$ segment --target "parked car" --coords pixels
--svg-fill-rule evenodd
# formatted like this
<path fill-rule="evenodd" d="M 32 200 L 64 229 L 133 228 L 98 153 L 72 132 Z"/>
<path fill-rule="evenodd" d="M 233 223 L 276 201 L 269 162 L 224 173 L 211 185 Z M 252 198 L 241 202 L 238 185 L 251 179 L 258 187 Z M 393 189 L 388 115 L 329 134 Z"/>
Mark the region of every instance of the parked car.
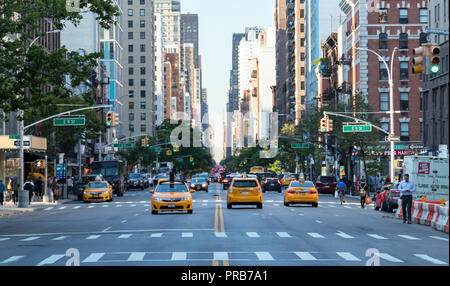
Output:
<path fill-rule="evenodd" d="M 319 176 L 316 182 L 316 187 L 319 193 L 328 193 L 332 194 L 335 192 L 337 184 L 337 181 L 335 177 L 333 176 Z"/>
<path fill-rule="evenodd" d="M 87 187 L 89 183 L 98 180 L 103 180 L 103 179 L 102 175 L 97 174 L 94 174 L 90 175 L 86 175 L 82 176 L 80 181 L 78 182 L 76 190 L 77 190 L 76 195 L 77 193 L 77 199 L 81 201 L 82 199 L 83 201 L 83 195 L 84 191 Z"/>
<path fill-rule="evenodd" d="M 267 178 L 263 181 L 262 186 L 263 192 L 270 191 L 276 191 L 279 193 L 283 192 L 282 191 L 282 187 L 281 183 L 279 179 L 275 177 L 271 178 Z"/>
<path fill-rule="evenodd" d="M 129 175 L 128 180 L 127 190 L 135 188 L 139 188 L 142 190 L 144 190 L 145 186 L 144 178 L 142 174 L 137 173 L 133 173 Z"/>

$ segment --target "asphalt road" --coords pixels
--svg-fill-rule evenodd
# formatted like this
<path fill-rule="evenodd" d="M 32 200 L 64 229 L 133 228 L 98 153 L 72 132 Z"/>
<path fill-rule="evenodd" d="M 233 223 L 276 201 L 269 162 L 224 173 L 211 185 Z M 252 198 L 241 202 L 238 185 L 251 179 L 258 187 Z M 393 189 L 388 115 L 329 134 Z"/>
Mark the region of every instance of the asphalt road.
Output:
<path fill-rule="evenodd" d="M 406 225 L 386 213 L 374 211 L 372 206 L 361 210 L 357 199 L 350 199 L 342 206 L 330 195 L 319 195 L 319 208 L 314 208 L 309 205 L 283 207 L 283 193 L 265 192 L 263 209 L 258 209 L 254 206 L 235 206 L 231 209 L 226 209 L 226 191 L 221 190 L 221 184 L 211 184 L 208 192 L 198 191 L 194 193 L 194 214 L 178 212 L 152 215 L 150 202 L 151 194 L 146 191 L 129 191 L 122 197 L 115 197 L 113 202 L 88 204 L 75 202 L 30 213 L 0 218 L 0 265 L 72 265 L 79 260 L 80 265 L 125 265 L 186 266 L 190 265 L 213 266 L 255 266 L 342 265 L 361 266 L 379 261 L 379 265 L 418 266 L 449 265 L 449 235 L 422 225 Z"/>

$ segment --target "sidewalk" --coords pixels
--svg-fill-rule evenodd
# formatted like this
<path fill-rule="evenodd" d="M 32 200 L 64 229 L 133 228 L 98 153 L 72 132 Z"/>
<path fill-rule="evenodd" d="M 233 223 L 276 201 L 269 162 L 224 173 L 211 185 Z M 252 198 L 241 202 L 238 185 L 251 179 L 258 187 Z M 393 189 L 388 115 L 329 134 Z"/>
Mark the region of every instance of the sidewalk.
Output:
<path fill-rule="evenodd" d="M 50 206 L 55 206 L 64 204 L 72 202 L 74 200 L 65 199 L 67 200 L 60 200 L 55 203 L 33 202 L 26 208 L 19 208 L 11 202 L 7 202 L 0 206 L 0 217 L 5 216 L 19 214 L 37 211 L 41 210 Z"/>

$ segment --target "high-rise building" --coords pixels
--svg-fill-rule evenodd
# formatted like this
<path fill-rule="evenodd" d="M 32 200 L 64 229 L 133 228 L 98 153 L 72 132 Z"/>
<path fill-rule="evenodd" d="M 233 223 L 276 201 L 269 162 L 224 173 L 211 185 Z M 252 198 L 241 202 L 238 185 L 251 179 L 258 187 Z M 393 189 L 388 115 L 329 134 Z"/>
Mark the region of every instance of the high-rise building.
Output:
<path fill-rule="evenodd" d="M 194 64 L 196 68 L 200 68 L 199 61 L 199 33 L 198 18 L 198 14 L 181 14 L 181 22 L 180 20 L 181 32 L 180 36 L 181 38 L 181 44 L 185 44 L 188 43 L 193 44 L 194 48 Z"/>
<path fill-rule="evenodd" d="M 181 38 L 180 33 L 180 24 L 181 6 L 180 1 L 176 0 L 153 0 L 154 4 L 154 12 L 161 14 L 162 18 L 163 44 L 164 45 L 174 45 L 178 46 L 178 50 L 180 47 L 180 42 Z"/>
<path fill-rule="evenodd" d="M 135 136 L 141 134 L 153 134 L 155 130 L 156 107 L 155 88 L 154 82 L 155 78 L 154 72 L 155 68 L 154 15 L 153 4 L 151 0 L 128 0 L 123 2 L 124 20 L 124 38 L 123 42 L 124 52 L 122 53 L 124 70 L 124 84 L 125 94 L 122 107 L 123 111 L 122 121 L 125 128 L 123 133 L 126 137 Z"/>
<path fill-rule="evenodd" d="M 306 39 L 307 43 L 306 58 L 306 94 L 307 112 L 314 111 L 317 103 L 316 99 L 318 90 L 317 89 L 317 78 L 315 72 L 315 68 L 314 61 L 320 58 L 319 26 L 319 1 L 315 0 L 306 0 L 305 8 L 306 24 Z"/>
<path fill-rule="evenodd" d="M 288 116 L 287 116 L 289 108 L 288 104 L 289 102 L 287 95 L 287 64 L 286 60 L 287 56 L 287 19 L 286 12 L 287 0 L 277 0 L 275 10 L 276 38 L 276 85 L 275 94 L 274 111 L 279 114 L 278 120 L 279 122 L 279 130 L 281 130 L 282 126 L 287 122 Z"/>
<path fill-rule="evenodd" d="M 155 43 L 154 47 L 155 57 L 155 69 L 154 73 L 155 77 L 155 82 L 156 114 L 156 118 L 155 118 L 157 126 L 161 125 L 165 118 L 164 113 L 164 54 L 163 43 L 162 22 L 162 18 L 160 13 L 154 13 L 154 35 Z"/>
<path fill-rule="evenodd" d="M 165 119 L 177 119 L 176 114 L 180 112 L 184 112 L 184 98 L 181 87 L 180 81 L 179 53 L 164 53 L 164 59 L 165 97 L 164 103 L 165 107 Z"/>

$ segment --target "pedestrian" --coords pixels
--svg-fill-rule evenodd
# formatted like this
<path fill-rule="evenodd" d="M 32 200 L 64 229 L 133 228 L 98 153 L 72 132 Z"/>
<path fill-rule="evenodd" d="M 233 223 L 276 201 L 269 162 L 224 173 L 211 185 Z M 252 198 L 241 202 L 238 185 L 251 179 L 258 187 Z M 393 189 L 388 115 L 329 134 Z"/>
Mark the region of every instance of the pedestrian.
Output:
<path fill-rule="evenodd" d="M 7 184 L 7 189 L 8 193 L 9 201 L 13 201 L 13 194 L 14 192 L 12 179 L 10 177 Z"/>
<path fill-rule="evenodd" d="M 404 176 L 404 180 L 399 184 L 398 189 L 401 193 L 402 206 L 403 212 L 403 223 L 406 223 L 407 220 L 409 225 L 412 223 L 411 216 L 411 210 L 413 198 L 412 194 L 416 191 L 416 188 L 413 182 L 409 180 L 409 174 L 405 174 Z"/>
<path fill-rule="evenodd" d="M 18 195 L 19 191 L 18 186 L 16 179 L 15 179 L 13 180 L 12 181 L 12 197 L 14 205 L 18 204 Z"/>
<path fill-rule="evenodd" d="M 72 194 L 73 184 L 73 179 L 72 177 L 68 177 L 67 182 L 68 193 L 71 194 Z"/>
<path fill-rule="evenodd" d="M 42 186 L 43 182 L 39 176 L 35 183 L 35 187 L 34 191 L 36 196 L 42 196 Z"/>
<path fill-rule="evenodd" d="M 365 181 L 364 176 L 360 181 L 359 187 L 360 193 L 361 204 L 361 208 L 365 208 L 365 200 L 367 195 L 367 191 L 368 187 Z"/>
<path fill-rule="evenodd" d="M 24 184 L 23 189 L 28 191 L 29 195 L 29 203 L 31 203 L 31 199 L 33 195 L 34 188 L 34 184 L 31 177 L 30 178 L 29 176 Z"/>
<path fill-rule="evenodd" d="M 3 205 L 4 197 L 4 193 L 5 189 L 6 189 L 4 184 L 3 183 L 2 179 L 0 179 L 0 205 Z"/>
<path fill-rule="evenodd" d="M 53 180 L 50 187 L 52 191 L 53 195 L 53 203 L 55 203 L 57 199 L 58 201 L 59 199 L 59 191 L 57 183 L 57 178 L 53 178 Z"/>
<path fill-rule="evenodd" d="M 376 192 L 377 192 L 381 191 L 382 185 L 382 180 L 378 174 L 376 177 Z"/>

